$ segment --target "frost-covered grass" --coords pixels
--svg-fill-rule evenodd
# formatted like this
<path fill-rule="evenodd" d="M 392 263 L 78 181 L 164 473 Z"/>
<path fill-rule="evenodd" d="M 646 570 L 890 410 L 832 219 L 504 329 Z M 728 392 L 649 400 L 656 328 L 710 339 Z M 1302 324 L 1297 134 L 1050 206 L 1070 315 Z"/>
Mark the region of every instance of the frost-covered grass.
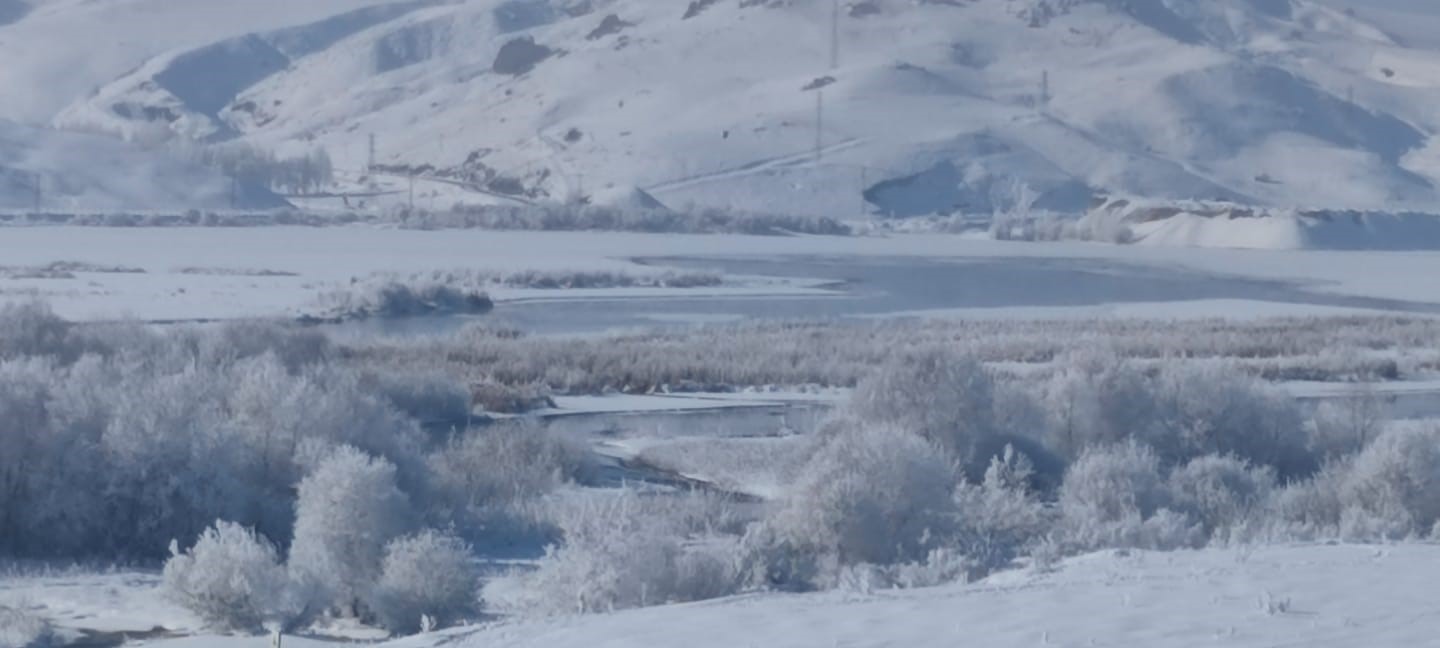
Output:
<path fill-rule="evenodd" d="M 835 220 L 816 216 L 754 213 L 708 207 L 681 211 L 665 209 L 637 209 L 596 206 L 535 205 L 522 207 L 496 206 L 460 207 L 447 211 L 401 213 L 398 217 L 403 226 L 421 229 L 471 229 L 573 231 L 618 231 L 660 233 L 779 235 L 783 234 L 848 235 L 851 228 Z"/>
<path fill-rule="evenodd" d="M 839 221 L 818 216 L 757 213 L 709 207 L 684 210 L 629 208 L 554 203 L 522 206 L 457 206 L 453 209 L 440 211 L 402 209 L 383 212 L 311 212 L 287 209 L 262 211 L 110 212 L 85 212 L 0 213 L 0 226 L 56 225 L 103 227 L 247 227 L 294 225 L 317 227 L 364 223 L 424 230 L 453 229 L 537 231 L 601 231 L 657 233 L 773 235 L 799 234 L 849 236 L 851 229 Z"/>
<path fill-rule="evenodd" d="M 383 363 L 441 366 L 508 384 L 544 384 L 561 393 L 680 391 L 724 391 L 743 386 L 788 385 L 853 386 L 891 357 L 924 355 L 948 349 L 971 349 L 978 360 L 1022 373 L 1050 371 L 1052 360 L 1097 349 L 1154 368 L 1183 357 L 1187 361 L 1218 361 L 1267 380 L 1347 381 L 1361 379 L 1390 380 L 1440 369 L 1440 353 L 1433 344 L 1440 336 L 1440 321 L 1427 318 L 1380 317 L 1326 318 L 1269 318 L 1250 322 L 1141 320 L 1058 321 L 916 320 L 873 322 L 752 322 L 679 330 L 574 338 L 528 337 L 515 331 L 476 326 L 442 339 L 379 341 L 355 351 Z"/>

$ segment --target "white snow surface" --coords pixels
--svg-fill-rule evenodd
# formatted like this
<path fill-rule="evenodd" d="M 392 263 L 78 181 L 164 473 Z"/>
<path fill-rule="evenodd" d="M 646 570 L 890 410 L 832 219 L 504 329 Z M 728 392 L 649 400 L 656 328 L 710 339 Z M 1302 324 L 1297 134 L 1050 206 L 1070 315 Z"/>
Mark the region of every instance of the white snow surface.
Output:
<path fill-rule="evenodd" d="M 1419 3 L 1386 2 L 1348 16 L 1341 0 L 1156 0 L 1140 3 L 1105 0 L 982 0 L 956 2 L 884 0 L 842 3 L 832 61 L 831 3 L 815 0 L 672 3 L 637 0 L 306 0 L 188 0 L 6 0 L 0 12 L 0 119 L 117 135 L 135 141 L 240 141 L 281 152 L 325 148 L 354 183 L 369 157 L 369 134 L 377 135 L 376 163 L 424 170 L 422 180 L 482 188 L 498 177 L 518 181 L 533 198 L 589 196 L 608 204 L 708 205 L 841 216 L 1005 209 L 1032 195 L 1037 207 L 1080 211 L 1096 192 L 1332 209 L 1439 210 L 1440 118 L 1431 108 L 1440 97 L 1440 39 L 1415 37 Z M 498 200 L 484 192 L 422 189 L 433 206 Z"/>
<path fill-rule="evenodd" d="M 787 648 L 978 645 L 997 648 L 1008 646 L 1147 646 L 1157 648 L 1205 645 L 1244 646 L 1347 646 L 1404 647 L 1433 643 L 1436 615 L 1428 593 L 1440 562 L 1440 546 L 1387 547 L 1322 546 L 1200 551 L 1169 554 L 1107 552 L 1069 560 L 1056 574 L 1003 573 L 977 584 L 871 594 L 763 595 L 530 624 L 501 624 L 466 637 L 457 645 L 492 648 L 606 648 L 626 646 L 685 646 L 693 648 L 752 646 Z"/>
<path fill-rule="evenodd" d="M 1416 544 L 1388 546 L 1318 545 L 1223 549 L 1169 553 L 1105 552 L 1065 560 L 1052 574 L 1022 570 L 1000 573 L 980 583 L 901 591 L 749 595 L 705 602 L 539 621 L 501 621 L 399 639 L 378 645 L 390 648 L 527 648 L 614 648 L 644 646 L 808 648 L 905 646 L 914 648 L 977 645 L 990 647 L 1093 646 L 1172 648 L 1206 645 L 1407 648 L 1434 644 L 1437 615 L 1431 593 L 1440 572 L 1440 545 Z M 239 648 L 257 645 L 264 638 L 199 635 L 146 643 L 157 648 Z M 157 600 L 142 589 L 119 589 L 131 597 L 140 626 L 170 618 L 162 605 L 146 611 L 141 603 Z M 288 636 L 284 645 L 305 648 L 338 644 Z M 23 583 L 8 589 L 12 593 L 37 584 Z"/>

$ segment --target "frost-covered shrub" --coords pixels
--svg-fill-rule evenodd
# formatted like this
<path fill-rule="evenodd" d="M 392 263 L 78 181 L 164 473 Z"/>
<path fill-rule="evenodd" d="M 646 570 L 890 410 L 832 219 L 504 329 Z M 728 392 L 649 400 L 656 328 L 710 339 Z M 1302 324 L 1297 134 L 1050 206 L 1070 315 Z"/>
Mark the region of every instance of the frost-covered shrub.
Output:
<path fill-rule="evenodd" d="M 882 564 L 921 560 L 950 532 L 954 522 L 952 494 L 959 479 L 958 470 L 938 446 L 898 426 L 853 426 L 826 441 L 800 473 L 784 501 L 767 522 L 775 527 L 778 539 L 800 549 L 833 556 L 841 564 L 875 563 Z"/>
<path fill-rule="evenodd" d="M 1350 461 L 1337 461 L 1327 464 L 1309 478 L 1288 484 L 1274 491 L 1265 513 L 1269 528 L 1269 535 L 1275 539 L 1310 541 L 1338 537 L 1344 508 L 1341 496 L 1343 485 L 1350 468 Z"/>
<path fill-rule="evenodd" d="M 690 495 L 646 495 L 628 489 L 613 493 L 582 494 L 565 500 L 554 518 L 564 541 L 549 548 L 534 572 L 515 576 L 502 583 L 504 592 L 487 590 L 487 599 L 499 607 L 521 615 L 542 616 L 595 612 L 712 598 L 737 592 L 741 584 L 738 556 L 739 537 L 715 535 L 707 530 L 724 524 L 693 513 L 713 508 L 715 501 L 700 501 L 700 509 L 665 502 L 670 499 L 690 499 Z"/>
<path fill-rule="evenodd" d="M 54 629 L 48 620 L 20 608 L 0 604 L 0 648 L 43 648 L 60 643 L 55 636 Z"/>
<path fill-rule="evenodd" d="M 1405 426 L 1388 429 L 1355 459 L 1339 490 L 1342 507 L 1341 531 L 1344 536 L 1355 539 L 1400 539 L 1428 534 L 1440 518 L 1440 428 Z"/>
<path fill-rule="evenodd" d="M 974 358 L 936 348 L 929 351 L 895 359 L 858 384 L 847 406 L 859 422 L 869 425 L 890 425 L 916 433 L 942 448 L 963 465 L 971 461 L 979 443 L 994 433 L 994 383 L 986 369 Z"/>
<path fill-rule="evenodd" d="M 1082 354 L 1073 357 L 1063 364 L 1046 386 L 1044 401 L 1049 414 L 1047 437 L 1051 446 L 1064 456 L 1076 456 L 1090 446 L 1113 444 L 1132 438 L 1153 447 L 1164 465 L 1173 466 L 1206 454 L 1231 454 L 1259 465 L 1273 466 L 1282 478 L 1302 477 L 1314 471 L 1319 463 L 1310 448 L 1304 422 L 1292 397 L 1224 364 L 1187 362 L 1162 363 L 1152 372 L 1142 370 L 1136 363 L 1101 354 Z"/>
<path fill-rule="evenodd" d="M 978 485 L 962 484 L 956 491 L 955 498 L 958 518 L 954 544 L 958 553 L 966 557 L 970 575 L 977 577 L 1007 566 L 1047 532 L 1053 523 L 1052 517 L 1032 490 L 1034 468 L 1029 459 L 1007 445 L 1002 454 L 993 458 L 982 483 Z"/>
<path fill-rule="evenodd" d="M 237 321 L 224 323 L 216 329 L 213 334 L 200 336 L 196 342 L 204 362 L 217 364 L 272 354 L 292 374 L 304 368 L 323 364 L 333 352 L 330 340 L 321 332 L 287 323 L 268 321 Z"/>
<path fill-rule="evenodd" d="M 1162 475 L 1159 457 L 1147 447 L 1132 441 L 1124 444 L 1088 450 L 1070 467 L 1060 491 L 1061 531 L 1068 544 L 1077 549 L 1093 549 L 1115 547 L 1132 547 L 1164 550 L 1203 544 L 1204 533 L 1201 525 L 1183 514 L 1169 509 L 1171 498 Z"/>
<path fill-rule="evenodd" d="M 523 422 L 501 422 L 470 431 L 430 453 L 427 459 L 432 517 L 436 522 L 453 521 L 475 542 L 497 542 L 515 534 L 533 532 L 540 521 L 523 508 L 526 503 L 588 473 L 591 463 L 589 452 L 580 441 L 554 432 L 542 426 Z"/>
<path fill-rule="evenodd" d="M 345 445 L 325 459 L 299 484 L 294 535 L 289 555 L 289 567 L 296 577 L 319 586 L 323 603 L 354 612 L 354 605 L 365 597 L 380 577 L 385 545 L 406 531 L 410 520 L 409 501 L 396 485 L 396 468 L 386 460 L 376 458 Z"/>
<path fill-rule="evenodd" d="M 1323 402 L 1317 407 L 1310 421 L 1310 446 L 1315 453 L 1325 458 L 1335 458 L 1359 453 L 1381 433 L 1386 417 L 1384 404 L 1378 394 L 1370 390 L 1359 389 L 1340 398 Z"/>
<path fill-rule="evenodd" d="M 260 632 L 269 624 L 290 629 L 308 618 L 308 599 L 291 583 L 274 545 L 251 530 L 230 522 L 217 521 L 214 527 L 204 530 L 194 546 L 182 552 L 172 542 L 171 557 L 164 566 L 163 585 L 167 596 L 199 617 L 209 626 L 226 631 Z"/>
<path fill-rule="evenodd" d="M 1309 449 L 1303 421 L 1292 396 L 1224 365 L 1209 363 L 1179 363 L 1165 366 L 1160 374 L 1157 386 L 1158 418 L 1149 436 L 1141 438 L 1153 445 L 1167 463 L 1176 464 L 1207 454 L 1230 454 L 1259 465 L 1273 467 L 1281 477 L 1290 478 L 1311 474 L 1319 464 Z"/>
<path fill-rule="evenodd" d="M 454 535 L 426 529 L 416 534 L 391 541 L 386 547 L 379 579 L 369 598 L 369 607 L 384 628 L 396 633 L 412 633 L 422 629 L 422 617 L 442 626 L 462 620 L 474 614 L 478 608 L 478 571 L 472 559 L 472 549 Z"/>
<path fill-rule="evenodd" d="M 1170 499 L 1162 475 L 1159 457 L 1147 446 L 1132 441 L 1126 443 L 1087 450 L 1068 470 L 1060 492 L 1060 505 L 1067 518 L 1105 522 L 1119 520 L 1132 513 L 1146 518 L 1168 504 Z"/>
<path fill-rule="evenodd" d="M 807 591 L 815 589 L 828 580 L 833 580 L 840 569 L 835 560 L 835 555 L 821 555 L 808 545 L 803 545 L 788 537 L 772 523 L 762 522 L 751 526 L 742 538 L 739 549 L 739 576 L 746 587 L 780 591 Z"/>
<path fill-rule="evenodd" d="M 471 416 L 471 394 L 459 379 L 437 372 L 394 372 L 386 371 L 374 376 L 379 392 L 398 410 L 414 419 L 426 422 L 442 422 L 463 423 Z"/>
<path fill-rule="evenodd" d="M 320 302 L 329 317 L 344 319 L 362 319 L 372 317 L 404 317 L 440 313 L 484 313 L 493 309 L 493 302 L 484 291 L 464 289 L 437 283 L 403 283 L 396 280 L 370 284 L 362 284 L 354 288 L 332 291 L 322 296 Z"/>
<path fill-rule="evenodd" d="M 1041 400 L 1047 413 L 1047 445 L 1063 457 L 1073 460 L 1081 455 L 1086 448 L 1119 443 L 1144 430 L 1155 417 L 1153 392 L 1148 376 L 1134 364 L 1126 362 L 1115 355 L 1089 351 L 1073 354 L 1059 362 L 1055 373 L 1043 388 Z"/>
<path fill-rule="evenodd" d="M 553 408 L 555 404 L 547 387 L 541 383 L 507 384 L 487 379 L 472 383 L 470 387 L 471 402 L 485 412 L 495 414 L 518 414 L 544 408 Z"/>
<path fill-rule="evenodd" d="M 1256 531 L 1262 520 L 1258 519 L 1269 502 L 1276 480 L 1273 470 L 1268 467 L 1258 467 L 1232 456 L 1208 455 L 1193 460 L 1172 472 L 1169 479 L 1169 487 L 1175 508 L 1189 514 L 1202 523 L 1207 534 L 1212 537 L 1220 535 L 1228 539 L 1241 539 L 1233 537 L 1236 531 Z"/>
<path fill-rule="evenodd" d="M 54 314 L 48 304 L 38 301 L 24 301 L 0 305 L 0 360 L 28 356 L 51 356 L 65 361 L 79 356 L 82 350 L 74 347 L 70 335 L 72 325 Z"/>

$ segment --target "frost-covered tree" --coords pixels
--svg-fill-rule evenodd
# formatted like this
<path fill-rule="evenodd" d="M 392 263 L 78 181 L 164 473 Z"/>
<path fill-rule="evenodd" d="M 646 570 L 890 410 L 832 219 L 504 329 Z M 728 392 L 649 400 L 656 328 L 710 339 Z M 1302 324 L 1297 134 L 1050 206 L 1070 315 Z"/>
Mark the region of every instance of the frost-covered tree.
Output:
<path fill-rule="evenodd" d="M 1343 508 L 1341 525 L 1344 536 L 1358 539 L 1399 539 L 1428 536 L 1440 521 L 1440 429 L 1428 426 L 1405 426 L 1388 430 L 1355 459 L 1339 491 Z"/>
<path fill-rule="evenodd" d="M 1207 455 L 1193 460 L 1172 472 L 1168 484 L 1175 508 L 1190 514 L 1201 522 L 1210 536 L 1220 539 L 1245 539 L 1232 536 L 1236 531 L 1257 530 L 1262 521 L 1259 517 L 1269 502 L 1276 483 L 1274 471 L 1268 467 L 1254 465 L 1233 456 Z"/>
<path fill-rule="evenodd" d="M 848 409 L 861 422 L 868 425 L 891 426 L 916 433 L 944 450 L 961 465 L 969 463 L 981 442 L 994 433 L 994 382 L 985 367 L 973 357 L 937 348 L 893 360 L 858 384 L 849 402 Z"/>
<path fill-rule="evenodd" d="M 1380 397 L 1372 388 L 1360 387 L 1336 400 L 1327 400 L 1318 406 L 1311 420 L 1311 448 L 1318 454 L 1324 457 L 1333 458 L 1358 453 L 1379 435 L 1386 417 L 1384 405 Z"/>
<path fill-rule="evenodd" d="M 219 521 L 202 533 L 194 546 L 182 552 L 173 542 L 170 556 L 163 569 L 163 586 L 167 596 L 196 615 L 213 628 L 226 631 L 259 632 L 271 625 L 287 629 L 307 620 L 309 600 L 291 582 L 274 545 L 251 530 L 230 522 Z"/>
<path fill-rule="evenodd" d="M 409 633 L 450 624 L 473 615 L 479 606 L 478 589 L 479 576 L 470 546 L 454 535 L 427 529 L 416 534 L 391 541 L 386 547 L 379 579 L 369 597 L 369 606 L 382 626 L 396 633 Z"/>
<path fill-rule="evenodd" d="M 1129 547 L 1164 549 L 1197 545 L 1203 542 L 1203 530 L 1199 524 L 1168 508 L 1172 500 L 1162 473 L 1159 456 L 1146 446 L 1132 441 L 1123 444 L 1089 449 L 1069 468 L 1060 490 L 1059 502 L 1062 516 L 1062 532 L 1068 542 L 1076 548 Z"/>
<path fill-rule="evenodd" d="M 1290 478 L 1311 474 L 1319 464 L 1309 448 L 1303 421 L 1293 397 L 1229 366 L 1212 363 L 1180 363 L 1163 369 L 1156 384 L 1158 420 L 1146 442 L 1152 444 L 1167 463 L 1176 464 L 1207 454 L 1230 454 L 1257 464 L 1274 467 L 1280 476 Z"/>
<path fill-rule="evenodd" d="M 1048 530 L 1053 521 L 1040 500 L 1031 489 L 1034 469 L 1030 460 L 1007 445 L 1002 454 L 992 458 L 981 485 L 961 484 L 955 495 L 958 519 L 954 543 L 958 552 L 970 560 L 971 576 L 979 576 L 1008 565 Z"/>
<path fill-rule="evenodd" d="M 1047 443 L 1051 449 L 1067 459 L 1074 460 L 1088 447 L 1115 444 L 1137 435 L 1144 436 L 1155 418 L 1153 390 L 1146 375 L 1133 364 L 1125 362 L 1113 353 L 1089 351 L 1073 354 L 1060 361 L 1054 375 L 1042 391 L 1042 401 L 1048 416 Z"/>
<path fill-rule="evenodd" d="M 54 314 L 47 303 L 36 301 L 24 301 L 0 305 L 0 352 L 0 360 L 28 356 L 49 356 L 61 359 L 72 358 L 78 355 L 78 349 L 73 348 L 70 336 L 72 325 Z"/>
<path fill-rule="evenodd" d="M 439 524 L 441 520 L 453 521 L 472 542 L 502 541 L 513 535 L 533 531 L 522 510 L 526 503 L 581 475 L 588 465 L 587 450 L 576 440 L 531 423 L 497 423 L 457 438 L 430 453 L 426 461 L 430 477 L 430 514 Z"/>
<path fill-rule="evenodd" d="M 770 520 L 782 541 L 819 553 L 833 555 L 840 564 L 869 563 L 885 564 L 921 560 L 949 533 L 954 522 L 952 493 L 959 479 L 958 468 L 937 445 L 899 426 L 855 425 L 828 440 L 801 471 L 784 502 Z"/>
<path fill-rule="evenodd" d="M 294 536 L 289 555 L 289 568 L 296 578 L 313 583 L 320 588 L 323 601 L 344 611 L 354 613 L 380 577 L 385 547 L 391 540 L 405 533 L 410 523 L 409 501 L 397 486 L 395 466 L 386 460 L 373 457 L 353 447 L 342 446 L 321 462 L 299 485 Z"/>
<path fill-rule="evenodd" d="M 513 613 L 532 617 L 597 612 L 706 599 L 736 593 L 741 583 L 738 561 L 738 537 L 720 534 L 731 524 L 724 519 L 731 514 L 723 501 L 701 493 L 657 497 L 627 488 L 614 493 L 573 493 L 552 502 L 551 520 L 559 529 L 563 541 L 549 547 L 533 572 L 508 580 L 502 592 L 487 597 L 487 602 Z"/>

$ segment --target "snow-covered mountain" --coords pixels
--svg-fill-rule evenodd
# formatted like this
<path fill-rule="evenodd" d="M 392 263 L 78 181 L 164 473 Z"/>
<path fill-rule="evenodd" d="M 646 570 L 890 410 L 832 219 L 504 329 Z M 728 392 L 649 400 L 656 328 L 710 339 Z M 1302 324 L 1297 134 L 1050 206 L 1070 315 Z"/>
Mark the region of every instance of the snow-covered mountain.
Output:
<path fill-rule="evenodd" d="M 681 3 L 640 0 L 306 0 L 185 0 L 0 0 L 0 93 L 0 117 L 152 143 L 169 140 L 238 141 L 278 152 L 326 149 L 345 178 L 357 179 L 370 161 L 393 172 L 456 180 L 462 187 L 530 198 L 648 194 L 673 207 L 689 203 L 848 216 L 861 212 L 903 215 L 955 210 L 982 212 L 1023 204 L 1080 211 L 1098 194 L 1214 200 L 1292 207 L 1439 210 L 1440 41 L 1415 26 L 1438 22 L 1423 0 L 1391 0 L 1350 10 L 1342 0 L 697 0 Z M 454 190 L 445 199 L 483 203 L 494 195 Z"/>

